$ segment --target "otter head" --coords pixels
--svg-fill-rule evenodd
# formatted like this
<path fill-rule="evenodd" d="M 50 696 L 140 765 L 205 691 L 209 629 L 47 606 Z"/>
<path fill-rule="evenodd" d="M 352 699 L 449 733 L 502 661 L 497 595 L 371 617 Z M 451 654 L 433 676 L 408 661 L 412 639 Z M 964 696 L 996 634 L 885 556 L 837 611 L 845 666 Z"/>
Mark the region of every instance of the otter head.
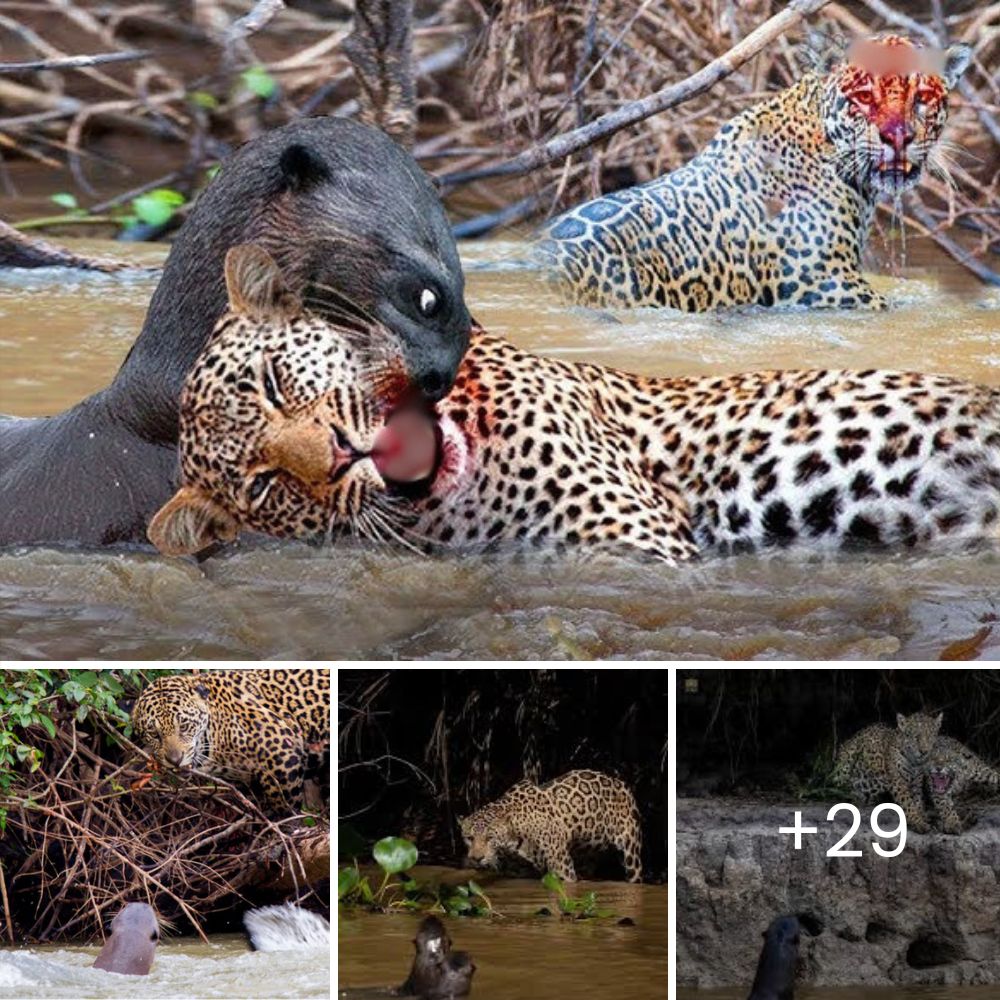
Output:
<path fill-rule="evenodd" d="M 471 320 L 464 302 L 464 280 L 456 246 L 444 209 L 432 183 L 409 154 L 380 131 L 342 118 L 317 124 L 315 137 L 299 123 L 293 140 L 282 147 L 273 166 L 273 206 L 263 222 L 264 230 L 252 237 L 274 255 L 289 285 L 302 295 L 309 308 L 335 318 L 345 303 L 352 303 L 393 332 L 401 346 L 404 365 L 413 382 L 428 400 L 440 399 L 450 388 L 468 343 Z"/>
<path fill-rule="evenodd" d="M 943 718 L 943 712 L 933 716 L 922 713 L 915 713 L 908 716 L 897 714 L 898 746 L 905 757 L 913 762 L 925 761 L 932 751 L 940 731 Z"/>
<path fill-rule="evenodd" d="M 395 537 L 402 529 L 395 501 L 433 475 L 440 450 L 437 426 L 422 403 L 412 398 L 396 338 L 381 324 L 343 314 L 337 325 L 306 310 L 300 297 L 291 291 L 271 256 L 256 246 L 242 246 L 228 251 L 225 270 L 230 306 L 189 373 L 181 398 L 179 443 L 182 487 L 151 521 L 147 535 L 164 554 L 189 554 L 233 538 L 244 528 L 278 537 L 323 540 L 345 528 L 376 538 Z"/>
<path fill-rule="evenodd" d="M 948 92 L 954 87 L 971 60 L 971 48 L 958 44 L 941 53 L 896 35 L 859 40 L 850 48 L 846 60 L 833 68 L 825 78 L 822 103 L 824 127 L 828 139 L 833 143 L 838 171 L 846 180 L 864 190 L 893 196 L 917 183 L 925 167 L 943 174 L 945 169 L 938 141 L 948 117 Z"/>

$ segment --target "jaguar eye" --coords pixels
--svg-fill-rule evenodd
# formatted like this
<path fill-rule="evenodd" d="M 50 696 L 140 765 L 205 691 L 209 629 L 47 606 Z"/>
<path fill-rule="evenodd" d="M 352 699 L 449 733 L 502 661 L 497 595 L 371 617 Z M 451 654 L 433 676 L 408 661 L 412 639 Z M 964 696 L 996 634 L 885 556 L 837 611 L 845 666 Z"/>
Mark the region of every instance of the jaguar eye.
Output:
<path fill-rule="evenodd" d="M 276 474 L 276 470 L 269 470 L 257 474 L 251 479 L 247 493 L 250 504 L 251 510 L 255 510 L 260 507 L 267 495 L 273 483 Z"/>
<path fill-rule="evenodd" d="M 433 316 L 438 311 L 440 302 L 439 296 L 433 289 L 425 287 L 420 293 L 419 300 L 419 308 L 422 315 L 429 318 Z"/>

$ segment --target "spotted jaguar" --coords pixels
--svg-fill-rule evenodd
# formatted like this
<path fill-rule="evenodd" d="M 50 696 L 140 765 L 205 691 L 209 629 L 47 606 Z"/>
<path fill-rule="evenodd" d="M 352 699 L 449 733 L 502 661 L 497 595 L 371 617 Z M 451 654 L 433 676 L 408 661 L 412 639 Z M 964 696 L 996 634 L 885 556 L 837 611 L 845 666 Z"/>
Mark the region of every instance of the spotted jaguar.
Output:
<path fill-rule="evenodd" d="M 621 851 L 628 881 L 640 883 L 642 876 L 641 851 L 642 840 L 639 814 L 632 791 L 621 780 L 593 770 L 573 770 L 541 786 L 527 780 L 519 781 L 500 798 L 458 822 L 466 845 L 468 862 L 479 867 L 500 867 L 505 855 L 515 855 L 543 873 L 552 872 L 564 881 L 576 881 L 576 874 L 572 853 L 574 847 L 614 847 Z"/>
<path fill-rule="evenodd" d="M 845 59 L 826 72 L 810 72 L 791 87 L 750 108 L 726 123 L 706 148 L 688 164 L 647 184 L 607 194 L 575 207 L 551 222 L 542 233 L 537 250 L 569 301 L 580 305 L 603 307 L 667 306 L 690 313 L 745 304 L 880 309 L 888 304 L 862 274 L 862 255 L 879 199 L 896 197 L 917 183 L 925 170 L 945 174 L 945 147 L 939 141 L 948 116 L 948 97 L 972 58 L 969 46 L 957 45 L 940 54 L 896 34 L 857 41 Z"/>
<path fill-rule="evenodd" d="M 158 678 L 141 692 L 131 712 L 134 733 L 159 766 L 171 768 L 191 767 L 260 788 L 270 811 L 298 811 L 303 803 L 303 782 L 308 771 L 316 770 L 329 751 L 331 702 L 329 669 L 296 669 L 243 669 L 193 674 L 188 672 Z"/>
<path fill-rule="evenodd" d="M 181 402 L 181 487 L 149 523 L 148 536 L 166 554 L 198 552 L 248 529 L 284 538 L 328 539 L 344 532 L 425 551 L 539 547 L 642 554 L 671 565 L 711 552 L 745 551 L 764 545 L 908 547 L 933 543 L 995 543 L 1000 537 L 1000 390 L 951 377 L 875 370 L 765 371 L 726 376 L 647 378 L 590 364 L 576 364 L 535 356 L 498 337 L 476 331 L 451 395 L 431 409 L 411 401 L 386 331 L 336 326 L 302 309 L 265 251 L 244 246 L 231 250 L 226 264 L 231 307 L 187 379 Z"/>

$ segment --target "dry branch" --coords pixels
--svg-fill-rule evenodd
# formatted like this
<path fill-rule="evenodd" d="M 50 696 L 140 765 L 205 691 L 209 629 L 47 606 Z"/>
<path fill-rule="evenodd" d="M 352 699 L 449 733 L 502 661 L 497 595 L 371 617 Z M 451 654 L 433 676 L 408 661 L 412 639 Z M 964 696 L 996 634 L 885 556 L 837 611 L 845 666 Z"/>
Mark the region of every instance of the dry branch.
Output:
<path fill-rule="evenodd" d="M 831 0 L 792 0 L 783 10 L 762 24 L 743 40 L 688 78 L 641 99 L 632 102 L 566 134 L 561 135 L 502 164 L 473 171 L 446 174 L 439 178 L 440 184 L 453 186 L 471 180 L 524 174 L 562 159 L 628 127 L 698 96 L 732 73 L 803 18 L 815 13 Z"/>
<path fill-rule="evenodd" d="M 353 30 L 343 43 L 343 50 L 353 66 L 359 89 L 360 120 L 380 128 L 408 148 L 414 144 L 416 128 L 415 84 L 413 66 L 413 0 L 357 0 Z"/>
<path fill-rule="evenodd" d="M 54 737 L 32 729 L 33 743 L 45 749 L 42 765 L 24 778 L 0 805 L 9 811 L 3 846 L 9 919 L 19 940 L 48 941 L 99 934 L 101 927 L 128 899 L 147 899 L 168 924 L 183 916 L 199 934 L 210 915 L 254 906 L 253 894 L 263 891 L 313 897 L 323 909 L 329 902 L 310 890 L 329 876 L 329 831 L 325 824 L 304 828 L 299 817 L 271 819 L 246 793 L 224 781 L 190 772 L 142 787 L 138 750 L 117 731 L 100 721 L 97 733 L 78 728 L 67 710 Z M 105 749 L 101 736 L 110 734 L 132 755 L 119 763 L 122 751 Z"/>
<path fill-rule="evenodd" d="M 77 69 L 110 63 L 132 61 L 148 58 L 150 52 L 142 50 L 64 57 L 16 63 L 0 63 L 0 74 L 10 74 L 36 71 Z"/>

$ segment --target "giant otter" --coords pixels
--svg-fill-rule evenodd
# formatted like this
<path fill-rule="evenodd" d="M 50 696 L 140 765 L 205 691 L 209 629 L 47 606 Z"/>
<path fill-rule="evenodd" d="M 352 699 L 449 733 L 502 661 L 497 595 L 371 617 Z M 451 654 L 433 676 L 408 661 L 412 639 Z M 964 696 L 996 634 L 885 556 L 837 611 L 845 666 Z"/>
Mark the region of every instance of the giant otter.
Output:
<path fill-rule="evenodd" d="M 800 938 L 800 927 L 798 919 L 793 916 L 782 916 L 774 919 L 763 934 L 764 942 L 759 959 L 757 971 L 748 1000 L 794 1000 L 794 985 Z"/>
<path fill-rule="evenodd" d="M 93 966 L 104 971 L 130 975 L 147 975 L 150 971 L 159 937 L 159 928 L 155 912 L 149 904 L 129 901 L 112 920 L 111 935 L 106 941 Z"/>
<path fill-rule="evenodd" d="M 450 387 L 466 347 L 471 323 L 463 298 L 464 282 L 457 251 L 441 204 L 430 182 L 411 157 L 381 132 L 344 119 L 320 118 L 298 121 L 253 140 L 230 157 L 197 202 L 171 250 L 139 336 L 110 386 L 52 418 L 0 418 L 0 544 L 72 542 L 93 545 L 144 541 L 146 524 L 175 486 L 178 402 L 184 378 L 227 303 L 222 264 L 228 247 L 251 240 L 265 246 L 280 263 L 287 280 L 318 310 L 333 315 L 353 306 L 374 314 L 399 338 L 410 377 L 428 399 L 439 399 Z"/>
<path fill-rule="evenodd" d="M 420 997 L 424 1000 L 447 1000 L 468 995 L 475 966 L 467 952 L 451 952 L 451 941 L 442 923 L 437 917 L 427 916 L 421 923 L 414 941 L 415 954 L 408 978 L 397 991 L 399 995 Z"/>

